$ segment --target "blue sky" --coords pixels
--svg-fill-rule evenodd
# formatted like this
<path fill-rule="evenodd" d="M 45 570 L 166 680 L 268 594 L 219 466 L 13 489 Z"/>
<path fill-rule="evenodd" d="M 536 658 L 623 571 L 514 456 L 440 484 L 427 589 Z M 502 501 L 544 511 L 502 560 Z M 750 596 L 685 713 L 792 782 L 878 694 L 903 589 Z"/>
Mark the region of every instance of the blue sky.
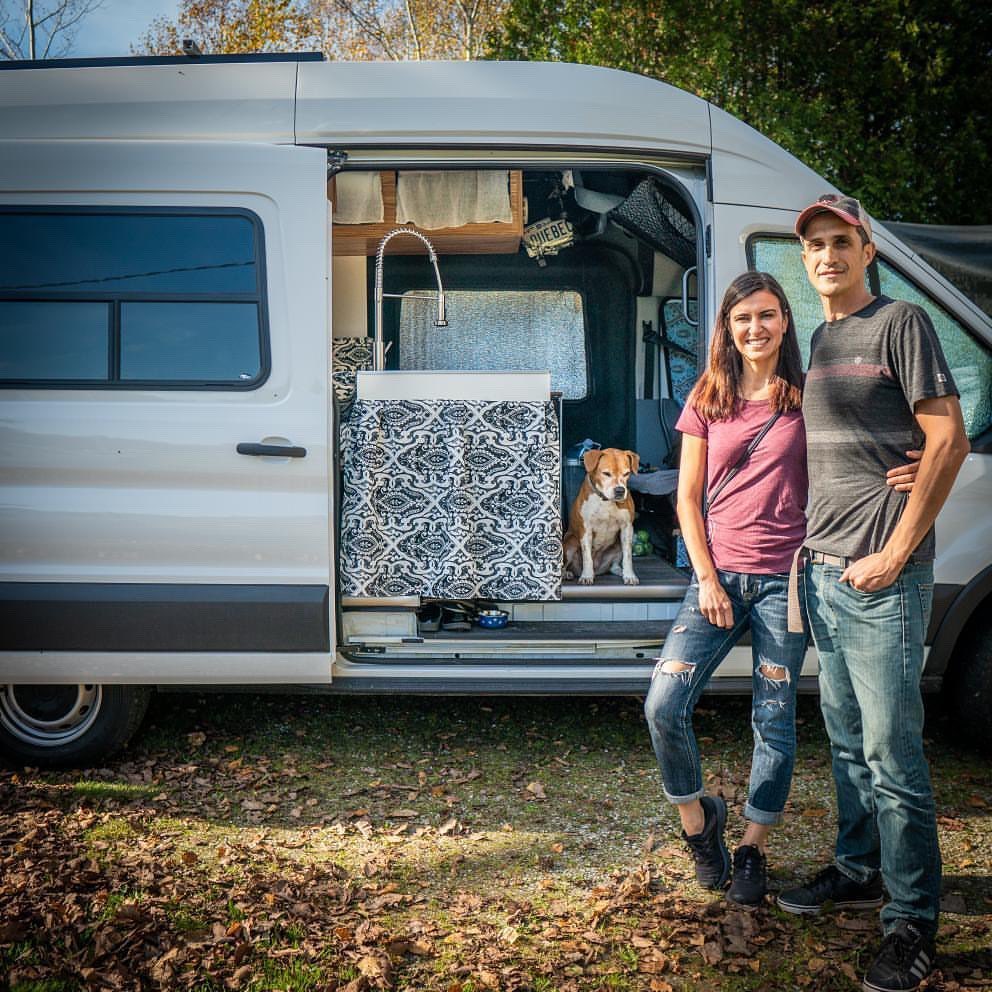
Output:
<path fill-rule="evenodd" d="M 125 56 L 130 54 L 130 45 L 138 40 L 156 17 L 163 16 L 175 19 L 178 7 L 178 0 L 105 0 L 104 4 L 81 22 L 71 50 L 66 53 L 69 57 Z"/>

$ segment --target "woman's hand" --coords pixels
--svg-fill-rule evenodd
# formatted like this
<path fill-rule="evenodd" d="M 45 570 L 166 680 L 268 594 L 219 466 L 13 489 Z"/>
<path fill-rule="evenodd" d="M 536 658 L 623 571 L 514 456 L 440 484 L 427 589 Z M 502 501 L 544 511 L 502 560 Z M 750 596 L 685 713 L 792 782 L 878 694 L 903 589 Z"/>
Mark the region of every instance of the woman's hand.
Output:
<path fill-rule="evenodd" d="M 908 492 L 912 490 L 919 468 L 922 451 L 911 450 L 906 452 L 908 458 L 913 459 L 910 463 L 890 469 L 886 474 L 886 483 L 900 492 Z"/>
<path fill-rule="evenodd" d="M 733 608 L 730 600 L 720 583 L 716 576 L 699 581 L 699 605 L 700 611 L 707 621 L 718 627 L 728 629 L 733 626 Z"/>

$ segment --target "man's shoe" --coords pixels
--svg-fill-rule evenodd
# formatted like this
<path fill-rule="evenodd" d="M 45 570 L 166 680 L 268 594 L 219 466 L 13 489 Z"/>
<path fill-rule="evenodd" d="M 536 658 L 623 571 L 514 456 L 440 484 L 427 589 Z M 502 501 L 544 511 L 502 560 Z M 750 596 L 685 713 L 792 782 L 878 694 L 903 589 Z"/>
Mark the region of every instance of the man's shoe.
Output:
<path fill-rule="evenodd" d="M 695 863 L 696 877 L 700 885 L 712 889 L 720 889 L 725 885 L 730 873 L 730 856 L 723 837 L 727 814 L 726 804 L 722 798 L 713 796 L 703 796 L 700 801 L 703 808 L 705 820 L 703 829 L 700 833 L 690 836 L 683 831 L 682 836 L 688 845 Z"/>
<path fill-rule="evenodd" d="M 741 845 L 733 854 L 733 879 L 727 895 L 727 900 L 744 905 L 755 905 L 762 902 L 767 892 L 767 881 L 766 858 L 757 846 Z"/>
<path fill-rule="evenodd" d="M 847 877 L 833 864 L 821 871 L 806 885 L 782 892 L 777 899 L 777 904 L 782 910 L 799 915 L 816 915 L 829 906 L 838 909 L 867 909 L 879 907 L 882 902 L 882 882 L 878 874 L 868 883 L 860 884 Z"/>
<path fill-rule="evenodd" d="M 862 988 L 871 992 L 910 992 L 917 989 L 933 968 L 935 953 L 935 944 L 933 939 L 926 936 L 923 930 L 909 920 L 900 919 L 885 937 L 877 956 L 865 975 Z"/>

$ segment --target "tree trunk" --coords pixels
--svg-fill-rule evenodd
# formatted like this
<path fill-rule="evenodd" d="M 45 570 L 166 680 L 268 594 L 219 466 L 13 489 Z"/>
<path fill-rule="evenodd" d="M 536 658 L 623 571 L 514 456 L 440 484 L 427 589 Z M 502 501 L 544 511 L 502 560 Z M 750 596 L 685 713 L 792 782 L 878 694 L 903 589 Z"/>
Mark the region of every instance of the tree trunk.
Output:
<path fill-rule="evenodd" d="M 33 61 L 36 57 L 36 27 L 34 17 L 34 0 L 27 0 L 26 7 L 26 14 L 29 45 L 29 58 Z"/>

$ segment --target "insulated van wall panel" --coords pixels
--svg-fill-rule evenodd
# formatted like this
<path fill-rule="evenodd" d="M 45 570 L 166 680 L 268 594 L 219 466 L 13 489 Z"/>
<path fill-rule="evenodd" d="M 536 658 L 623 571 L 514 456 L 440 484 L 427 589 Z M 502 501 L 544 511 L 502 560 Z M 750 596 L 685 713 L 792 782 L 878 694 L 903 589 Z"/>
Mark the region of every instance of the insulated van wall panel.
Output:
<path fill-rule="evenodd" d="M 0 134 L 5 139 L 91 139 L 249 141 L 292 143 L 296 63 L 220 64 L 198 64 L 193 61 L 176 66 L 127 66 L 27 69 L 0 73 Z"/>

